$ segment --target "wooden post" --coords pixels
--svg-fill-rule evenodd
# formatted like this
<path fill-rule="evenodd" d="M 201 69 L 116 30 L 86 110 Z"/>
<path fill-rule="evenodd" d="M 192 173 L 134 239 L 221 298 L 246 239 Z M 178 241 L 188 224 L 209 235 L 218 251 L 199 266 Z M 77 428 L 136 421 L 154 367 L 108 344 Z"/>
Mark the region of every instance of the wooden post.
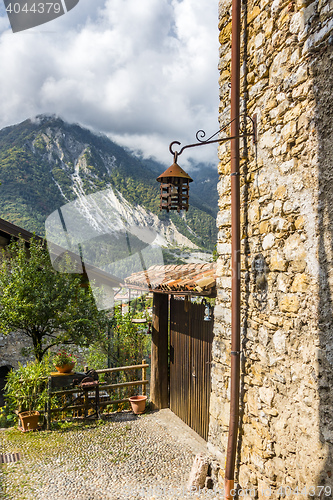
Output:
<path fill-rule="evenodd" d="M 51 398 L 52 380 L 50 376 L 48 379 L 48 387 L 47 406 L 47 412 L 46 416 L 47 420 L 47 430 L 50 430 L 51 418 Z"/>
<path fill-rule="evenodd" d="M 168 295 L 160 293 L 153 293 L 153 307 L 152 330 L 151 372 L 150 395 L 151 402 L 154 409 L 160 409 L 169 407 L 168 380 Z"/>
<path fill-rule="evenodd" d="M 142 369 L 142 380 L 146 380 L 146 373 L 147 371 L 145 367 L 143 368 Z M 146 385 L 144 384 L 142 384 L 142 395 L 146 395 Z M 142 364 L 146 364 L 146 360 L 144 358 L 142 361 Z"/>
<path fill-rule="evenodd" d="M 84 416 L 86 417 L 88 416 L 89 406 L 89 401 L 88 390 L 84 390 Z"/>
<path fill-rule="evenodd" d="M 86 390 L 84 390 L 84 417 L 88 417 L 89 403 L 88 391 Z M 84 366 L 84 373 L 87 373 L 89 371 L 89 367 L 88 366 Z"/>

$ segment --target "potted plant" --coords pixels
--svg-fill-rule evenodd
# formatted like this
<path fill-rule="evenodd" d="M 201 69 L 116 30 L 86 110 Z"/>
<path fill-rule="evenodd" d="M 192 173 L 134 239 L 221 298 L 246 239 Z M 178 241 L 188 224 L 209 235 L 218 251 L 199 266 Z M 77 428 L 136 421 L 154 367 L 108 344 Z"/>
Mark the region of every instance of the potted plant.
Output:
<path fill-rule="evenodd" d="M 64 350 L 60 350 L 55 356 L 53 360 L 53 363 L 56 369 L 59 373 L 70 373 L 74 367 L 76 362 L 76 358 L 73 354 L 69 354 Z"/>
<path fill-rule="evenodd" d="M 31 431 L 35 430 L 39 428 L 39 419 L 40 415 L 39 411 L 36 410 L 34 411 L 19 412 L 18 415 L 20 419 L 21 425 L 20 429 L 24 432 Z"/>
<path fill-rule="evenodd" d="M 137 396 L 133 396 L 129 397 L 130 405 L 131 403 L 132 411 L 136 414 L 140 414 L 144 413 L 147 397 L 146 395 L 135 395 Z"/>
<path fill-rule="evenodd" d="M 19 368 L 10 372 L 7 377 L 7 382 L 5 388 L 5 398 L 8 404 L 8 408 L 11 413 L 18 415 L 21 424 L 20 429 L 24 431 L 33 430 L 37 429 L 39 425 L 39 419 L 40 415 L 39 411 L 44 409 L 47 397 L 47 380 L 49 369 L 46 363 L 31 362 L 24 366 L 19 363 Z"/>

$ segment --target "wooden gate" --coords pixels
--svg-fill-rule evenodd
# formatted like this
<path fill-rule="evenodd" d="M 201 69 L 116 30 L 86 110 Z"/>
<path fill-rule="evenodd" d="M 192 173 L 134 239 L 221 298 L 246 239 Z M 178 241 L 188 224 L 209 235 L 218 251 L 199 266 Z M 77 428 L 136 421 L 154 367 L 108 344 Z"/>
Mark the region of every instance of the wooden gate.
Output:
<path fill-rule="evenodd" d="M 195 431 L 206 440 L 208 439 L 209 407 L 211 383 L 211 351 L 213 335 L 213 319 L 209 321 L 204 321 L 204 305 L 192 303 L 189 301 L 172 298 L 170 305 L 170 409 Z"/>

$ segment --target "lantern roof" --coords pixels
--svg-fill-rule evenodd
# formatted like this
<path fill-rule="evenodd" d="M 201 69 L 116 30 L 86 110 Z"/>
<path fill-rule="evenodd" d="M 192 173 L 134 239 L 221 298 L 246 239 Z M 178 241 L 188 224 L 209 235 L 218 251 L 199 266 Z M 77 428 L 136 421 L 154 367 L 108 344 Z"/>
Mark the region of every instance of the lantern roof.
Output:
<path fill-rule="evenodd" d="M 189 182 L 192 182 L 193 180 L 176 162 L 160 175 L 157 179 L 158 182 L 162 182 L 164 178 L 173 177 L 183 178 L 188 179 Z"/>

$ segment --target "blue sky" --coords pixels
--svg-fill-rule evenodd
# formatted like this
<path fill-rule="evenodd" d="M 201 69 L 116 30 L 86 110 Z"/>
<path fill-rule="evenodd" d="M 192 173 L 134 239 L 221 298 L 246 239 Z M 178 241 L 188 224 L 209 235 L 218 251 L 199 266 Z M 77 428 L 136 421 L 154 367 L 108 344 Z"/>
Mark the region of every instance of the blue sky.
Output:
<path fill-rule="evenodd" d="M 145 157 L 154 156 L 157 160 L 170 163 L 169 142 L 179 140 L 182 144 L 194 142 L 197 129 L 204 129 L 210 135 L 218 129 L 218 1 L 186 0 L 83 0 L 69 13 L 44 25 L 18 33 L 12 32 L 1 0 L 0 19 L 0 128 L 5 127 L 41 113 L 55 113 L 67 121 L 79 123 L 96 131 L 105 133 L 120 144 L 142 153 Z M 204 161 L 217 164 L 217 154 L 214 145 L 184 152 L 183 167 L 191 156 L 195 162 Z"/>

